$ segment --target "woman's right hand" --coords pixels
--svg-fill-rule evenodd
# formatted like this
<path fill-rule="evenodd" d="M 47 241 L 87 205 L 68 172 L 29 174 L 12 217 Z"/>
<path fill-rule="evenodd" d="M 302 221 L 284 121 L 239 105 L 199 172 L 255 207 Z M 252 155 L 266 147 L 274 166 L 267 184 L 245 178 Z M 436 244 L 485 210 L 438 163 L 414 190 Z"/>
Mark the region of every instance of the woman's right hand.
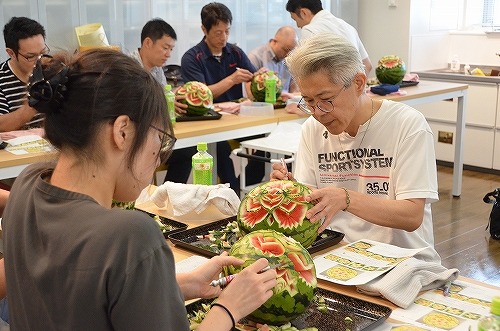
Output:
<path fill-rule="evenodd" d="M 241 271 L 222 292 L 217 301 L 229 309 L 236 321 L 248 315 L 268 300 L 273 294 L 272 289 L 277 285 L 276 272 L 273 268 L 260 274 L 261 270 L 268 266 L 268 262 L 266 258 L 261 258 Z"/>
<path fill-rule="evenodd" d="M 273 170 L 270 175 L 270 180 L 290 180 L 295 181 L 291 172 L 288 172 L 288 168 L 284 167 L 281 163 L 275 163 L 271 166 Z"/>

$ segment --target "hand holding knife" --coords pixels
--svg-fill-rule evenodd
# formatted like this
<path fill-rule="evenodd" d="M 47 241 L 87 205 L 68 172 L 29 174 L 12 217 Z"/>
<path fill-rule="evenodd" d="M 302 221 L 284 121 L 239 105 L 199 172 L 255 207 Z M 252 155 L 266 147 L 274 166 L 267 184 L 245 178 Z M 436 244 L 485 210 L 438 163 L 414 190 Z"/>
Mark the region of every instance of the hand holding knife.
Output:
<path fill-rule="evenodd" d="M 212 281 L 209 285 L 214 287 L 219 286 L 223 287 L 228 285 L 237 275 L 238 274 L 232 274 Z M 280 264 L 273 265 L 269 265 L 258 272 L 262 273 L 271 269 L 276 269 L 288 265 L 285 263 L 278 263 Z"/>
<path fill-rule="evenodd" d="M 280 158 L 281 165 L 286 169 L 285 179 L 289 179 L 288 176 L 288 168 L 284 159 L 282 158 Z"/>

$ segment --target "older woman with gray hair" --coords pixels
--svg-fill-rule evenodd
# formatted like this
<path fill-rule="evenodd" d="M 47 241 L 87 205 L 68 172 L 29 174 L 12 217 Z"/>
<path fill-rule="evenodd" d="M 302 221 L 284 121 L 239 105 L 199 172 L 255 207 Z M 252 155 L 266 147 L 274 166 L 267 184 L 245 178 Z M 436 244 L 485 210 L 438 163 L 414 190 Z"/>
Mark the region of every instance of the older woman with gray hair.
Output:
<path fill-rule="evenodd" d="M 308 212 L 306 216 L 314 222 L 325 220 L 319 231 L 328 228 L 345 233 L 345 240 L 351 242 L 362 239 L 369 239 L 408 248 L 426 248 L 416 257 L 428 261 L 441 262 L 434 246 L 431 204 L 438 200 L 437 175 L 432 131 L 421 113 L 404 104 L 387 100 L 380 101 L 371 99 L 365 92 L 367 78 L 359 52 L 344 38 L 331 33 L 321 33 L 305 40 L 285 60 L 303 96 L 297 107 L 310 116 L 303 125 L 294 175 L 279 164 L 274 164 L 271 179 L 290 179 L 298 181 L 314 189 L 307 199 L 316 203 Z"/>

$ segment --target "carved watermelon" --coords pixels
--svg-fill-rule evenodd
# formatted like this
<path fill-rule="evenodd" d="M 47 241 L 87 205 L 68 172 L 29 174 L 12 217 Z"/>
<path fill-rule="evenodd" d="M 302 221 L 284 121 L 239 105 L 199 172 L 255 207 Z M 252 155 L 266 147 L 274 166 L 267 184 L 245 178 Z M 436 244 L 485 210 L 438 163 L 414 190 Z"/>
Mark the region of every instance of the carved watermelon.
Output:
<path fill-rule="evenodd" d="M 390 84 L 395 85 L 400 83 L 404 77 L 406 73 L 406 68 L 405 64 L 401 58 L 393 55 L 389 55 L 381 58 L 378 62 L 376 69 L 376 76 L 380 83 Z"/>
<path fill-rule="evenodd" d="M 200 82 L 195 81 L 191 81 L 186 83 L 176 91 L 176 95 L 185 95 L 187 99 L 181 99 L 180 102 L 188 105 L 187 112 L 187 116 L 202 116 L 206 114 L 213 104 L 213 95 L 210 89 L 204 84 Z"/>
<path fill-rule="evenodd" d="M 312 300 L 317 283 L 315 267 L 311 255 L 302 245 L 293 239 L 273 230 L 260 230 L 248 234 L 235 243 L 230 249 L 229 254 L 245 261 L 242 266 L 229 266 L 222 269 L 225 275 L 238 273 L 245 267 L 263 257 L 267 259 L 270 265 L 283 264 L 285 265 L 276 269 L 278 283 L 273 289 L 273 296 L 246 318 L 252 321 L 274 325 L 282 325 L 294 319 L 306 310 Z"/>
<path fill-rule="evenodd" d="M 320 222 L 312 223 L 306 216 L 306 212 L 315 205 L 305 201 L 305 196 L 312 192 L 307 186 L 293 181 L 285 180 L 279 181 L 271 181 L 260 185 L 251 190 L 242 200 L 238 210 L 237 219 L 239 229 L 244 234 L 257 230 L 268 229 L 275 230 L 293 238 L 305 247 L 309 247 L 313 243 L 317 236 Z"/>
<path fill-rule="evenodd" d="M 265 102 L 265 80 L 268 76 L 268 72 L 265 72 L 254 76 L 251 83 L 251 92 L 256 101 L 261 102 Z M 280 97 L 282 90 L 282 82 L 276 73 L 274 76 L 276 79 L 276 98 Z"/>

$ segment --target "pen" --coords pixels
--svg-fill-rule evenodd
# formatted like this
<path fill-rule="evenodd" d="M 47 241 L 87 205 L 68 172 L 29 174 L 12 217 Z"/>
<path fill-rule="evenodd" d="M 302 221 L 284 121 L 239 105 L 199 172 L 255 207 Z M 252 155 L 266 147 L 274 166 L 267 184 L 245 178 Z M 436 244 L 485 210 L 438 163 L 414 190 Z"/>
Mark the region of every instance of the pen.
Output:
<path fill-rule="evenodd" d="M 223 287 L 227 285 L 235 278 L 237 274 L 232 274 L 212 281 L 209 285 L 214 287 L 219 286 Z M 275 269 L 281 267 L 285 265 L 285 263 L 279 263 L 281 264 L 273 265 L 269 265 L 258 272 L 262 273 L 271 269 Z"/>
<path fill-rule="evenodd" d="M 449 295 L 449 293 L 451 285 L 451 281 L 450 281 L 446 282 L 446 283 L 443 290 L 443 294 L 445 297 Z"/>
<path fill-rule="evenodd" d="M 285 175 L 287 180 L 288 178 L 288 170 L 285 160 L 282 158 L 280 158 L 281 165 L 287 170 L 287 173 Z"/>

